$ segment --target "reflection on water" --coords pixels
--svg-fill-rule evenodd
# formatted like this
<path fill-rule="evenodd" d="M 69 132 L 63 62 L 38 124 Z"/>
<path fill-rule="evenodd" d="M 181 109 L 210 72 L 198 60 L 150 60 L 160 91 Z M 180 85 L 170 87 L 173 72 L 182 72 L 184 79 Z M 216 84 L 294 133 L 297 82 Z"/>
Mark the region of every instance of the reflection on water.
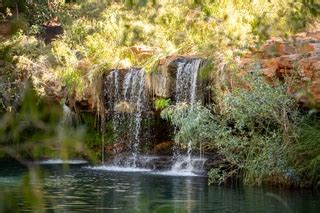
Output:
<path fill-rule="evenodd" d="M 48 211 L 61 212 L 317 212 L 320 208 L 320 198 L 315 194 L 309 191 L 283 191 L 275 189 L 269 189 L 246 187 L 238 187 L 208 186 L 206 177 L 186 177 L 160 176 L 143 172 L 139 173 L 121 172 L 115 172 L 89 169 L 80 165 L 72 165 L 68 171 L 63 170 L 61 165 L 48 165 L 44 167 L 46 174 L 43 179 L 44 187 L 45 204 Z M 6 185 L 6 181 L 11 179 L 18 180 L 24 171 L 14 167 L 0 169 L 0 189 Z M 14 186 L 16 182 L 10 182 Z"/>

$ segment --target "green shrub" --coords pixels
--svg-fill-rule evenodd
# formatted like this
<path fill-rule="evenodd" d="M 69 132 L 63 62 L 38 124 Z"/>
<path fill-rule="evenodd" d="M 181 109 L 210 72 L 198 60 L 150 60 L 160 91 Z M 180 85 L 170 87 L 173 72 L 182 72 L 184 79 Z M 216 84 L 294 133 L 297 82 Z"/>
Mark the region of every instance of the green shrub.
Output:
<path fill-rule="evenodd" d="M 297 115 L 295 102 L 290 96 L 286 95 L 284 86 L 279 83 L 272 86 L 267 83 L 257 74 L 253 74 L 243 79 L 248 87 L 238 89 L 224 97 L 224 101 L 225 109 L 219 114 L 214 114 L 207 108 L 199 104 L 192 106 L 185 104 L 178 104 L 167 108 L 162 111 L 161 116 L 165 119 L 169 120 L 178 128 L 175 137 L 175 142 L 180 143 L 187 143 L 192 142 L 194 146 L 198 146 L 203 143 L 223 156 L 228 164 L 220 168 L 215 168 L 209 173 L 210 183 L 216 182 L 220 183 L 231 177 L 240 176 L 246 184 L 255 184 L 259 185 L 266 182 L 275 182 L 281 180 L 285 181 L 287 173 L 290 169 L 288 164 L 287 151 L 288 144 L 293 142 L 295 136 L 293 130 L 297 121 Z"/>
<path fill-rule="evenodd" d="M 35 0 L 30 2 L 26 5 L 27 10 L 26 11 L 27 18 L 28 18 L 31 25 L 41 26 L 47 21 L 56 16 L 60 6 L 60 2 L 57 3 L 59 4 L 53 4 L 51 3 L 49 7 L 48 2 L 47 0 Z"/>
<path fill-rule="evenodd" d="M 21 16 L 20 18 L 16 20 L 13 20 L 9 23 L 11 23 L 10 31 L 12 31 L 9 33 L 14 34 L 20 31 L 27 32 L 29 25 L 28 27 L 28 23 L 27 20 L 23 17 Z"/>
<path fill-rule="evenodd" d="M 187 104 L 183 103 L 182 104 L 178 104 L 170 106 L 164 109 L 161 113 L 161 117 L 164 119 L 169 120 L 172 124 L 178 128 L 178 130 L 175 135 L 175 142 L 188 144 L 190 140 L 194 146 L 199 145 L 199 143 L 206 141 L 211 140 L 216 136 L 216 132 L 221 128 L 217 122 L 215 118 L 211 113 L 209 109 L 206 108 L 200 104 L 196 104 L 195 106 L 191 106 Z"/>
<path fill-rule="evenodd" d="M 171 101 L 171 99 L 157 98 L 159 99 L 156 99 L 154 103 L 155 107 L 156 110 L 160 110 L 164 109 L 170 105 Z"/>
<path fill-rule="evenodd" d="M 98 116 L 88 113 L 82 113 L 80 114 L 81 120 L 81 124 L 85 127 L 86 131 L 84 137 L 84 143 L 90 151 L 94 158 L 94 160 L 98 160 L 102 159 L 102 146 L 105 145 L 109 144 L 114 142 L 114 137 L 111 124 L 112 123 L 108 122 L 105 125 L 104 133 L 102 134 L 103 129 L 102 131 L 99 121 L 100 121 Z"/>
<path fill-rule="evenodd" d="M 89 151 L 86 150 L 82 142 L 83 131 L 80 127 L 78 130 L 68 126 L 64 126 L 61 122 L 62 114 L 62 108 L 59 104 L 47 103 L 41 99 L 30 85 L 26 85 L 26 90 L 22 92 L 21 104 L 18 109 L 8 112 L 0 117 L 0 148 L 0 155 L 7 155 L 19 161 L 25 161 L 25 159 L 41 159 L 41 158 L 54 156 L 64 159 L 74 156 L 80 153 L 85 155 L 90 156 Z"/>
<path fill-rule="evenodd" d="M 289 158 L 293 166 L 304 176 L 306 180 L 310 180 L 312 183 L 318 187 L 320 187 L 320 127 L 319 118 L 313 115 L 309 115 L 304 118 L 300 125 L 300 133 L 297 142 L 292 144 L 289 150 L 290 150 L 289 154 Z"/>
<path fill-rule="evenodd" d="M 5 7 L 15 8 L 18 7 L 18 9 L 20 12 L 24 12 L 26 9 L 27 4 L 27 0 L 4 0 L 3 3 Z"/>
<path fill-rule="evenodd" d="M 224 106 L 225 104 L 224 115 L 235 122 L 235 127 L 240 131 L 249 129 L 251 131 L 262 133 L 280 129 L 283 134 L 283 139 L 285 143 L 289 143 L 291 131 L 298 115 L 297 112 L 297 105 L 295 99 L 286 94 L 286 87 L 280 82 L 275 81 L 272 85 L 268 83 L 260 76 L 259 71 L 255 71 L 255 73 L 250 74 L 242 79 L 244 86 L 236 89 L 224 97 Z"/>

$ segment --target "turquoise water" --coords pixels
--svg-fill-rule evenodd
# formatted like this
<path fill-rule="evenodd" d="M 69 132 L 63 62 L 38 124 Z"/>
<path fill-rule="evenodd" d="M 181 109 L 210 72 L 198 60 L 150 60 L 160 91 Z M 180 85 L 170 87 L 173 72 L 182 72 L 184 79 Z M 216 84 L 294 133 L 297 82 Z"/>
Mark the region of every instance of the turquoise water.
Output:
<path fill-rule="evenodd" d="M 143 172 L 115 172 L 100 170 L 93 170 L 83 165 L 70 165 L 70 169 L 66 170 L 60 165 L 51 164 L 41 166 L 43 174 L 41 180 L 43 184 L 43 189 L 42 189 L 45 207 L 48 212 L 320 212 L 320 198 L 318 193 L 307 190 L 281 190 L 274 188 L 263 188 L 232 186 L 209 186 L 205 177 L 168 176 Z M 0 164 L 0 193 L 17 187 L 27 170 L 20 166 L 16 165 Z M 31 211 L 23 204 L 25 199 L 21 195 L 16 195 L 19 202 L 18 206 L 21 211 Z M 5 204 L 0 202 L 0 207 Z M 1 201 L 5 202 L 6 198 Z"/>

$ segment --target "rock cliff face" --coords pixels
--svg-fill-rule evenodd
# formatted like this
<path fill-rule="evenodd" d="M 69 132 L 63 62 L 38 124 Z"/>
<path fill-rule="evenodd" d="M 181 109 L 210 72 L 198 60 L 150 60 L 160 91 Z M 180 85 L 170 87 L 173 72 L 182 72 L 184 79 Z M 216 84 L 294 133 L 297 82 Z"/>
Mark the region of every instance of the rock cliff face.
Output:
<path fill-rule="evenodd" d="M 204 100 L 204 82 L 198 76 L 203 60 L 198 58 L 180 57 L 169 57 L 159 65 L 157 71 L 151 73 L 147 73 L 141 69 L 134 68 L 122 69 L 114 69 L 103 76 L 103 90 L 104 104 L 107 114 L 107 119 L 112 122 L 113 130 L 117 143 L 122 143 L 130 141 L 131 145 L 127 149 L 143 150 L 147 146 L 152 147 L 147 149 L 159 153 L 170 153 L 171 149 L 164 149 L 163 142 L 168 142 L 172 144 L 171 137 L 173 129 L 168 123 L 160 118 L 160 112 L 155 105 L 156 99 L 171 99 L 170 103 L 183 102 L 191 103 Z M 152 148 L 161 142 L 163 146 L 156 148 Z M 171 146 L 164 146 L 167 148 Z"/>
<path fill-rule="evenodd" d="M 284 81 L 290 85 L 288 92 L 296 97 L 302 103 L 306 106 L 320 108 L 320 31 L 316 31 L 297 34 L 291 38 L 286 40 L 278 38 L 272 38 L 262 45 L 260 49 L 253 51 L 241 59 L 239 63 L 240 68 L 245 72 L 259 68 L 265 76 L 267 80 L 271 81 L 277 79 Z M 158 98 L 171 99 L 173 104 L 175 101 L 176 84 L 179 67 L 183 69 L 184 66 L 188 66 L 193 61 L 199 59 L 195 58 L 182 56 L 170 56 L 160 61 L 156 72 L 145 74 L 145 88 L 150 96 L 150 102 Z M 80 111 L 96 112 L 97 108 L 97 94 L 92 94 L 88 91 L 82 100 L 78 100 L 74 103 Z M 199 92 L 201 101 L 205 102 L 209 102 L 211 98 L 210 89 L 206 89 L 209 83 L 202 79 L 197 87 Z M 127 72 L 124 68 L 121 72 Z"/>
<path fill-rule="evenodd" d="M 210 89 L 207 87 L 209 83 L 207 79 L 201 78 L 201 71 L 203 66 L 206 60 L 194 57 L 172 56 L 160 61 L 157 71 L 152 73 L 148 77 L 148 87 L 152 92 L 154 99 L 159 98 L 171 99 L 171 103 L 182 102 L 198 102 L 207 103 L 211 98 Z M 194 91 L 193 95 L 191 90 L 195 90 Z"/>
<path fill-rule="evenodd" d="M 253 52 L 240 60 L 240 67 L 246 71 L 253 70 L 258 66 L 269 81 L 276 78 L 287 82 L 290 86 L 288 92 L 294 95 L 300 102 L 309 107 L 320 107 L 320 31 L 310 32 L 297 34 L 289 40 L 285 40 L 277 38 L 273 38 L 269 40 L 258 50 Z"/>

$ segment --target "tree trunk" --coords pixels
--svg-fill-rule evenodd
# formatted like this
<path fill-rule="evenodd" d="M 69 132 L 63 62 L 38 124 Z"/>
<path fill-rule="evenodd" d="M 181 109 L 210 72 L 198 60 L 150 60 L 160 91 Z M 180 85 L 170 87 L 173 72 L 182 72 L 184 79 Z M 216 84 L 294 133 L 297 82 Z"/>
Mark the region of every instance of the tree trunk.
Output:
<path fill-rule="evenodd" d="M 19 14 L 18 1 L 16 1 L 16 9 L 17 21 L 19 18 Z"/>

